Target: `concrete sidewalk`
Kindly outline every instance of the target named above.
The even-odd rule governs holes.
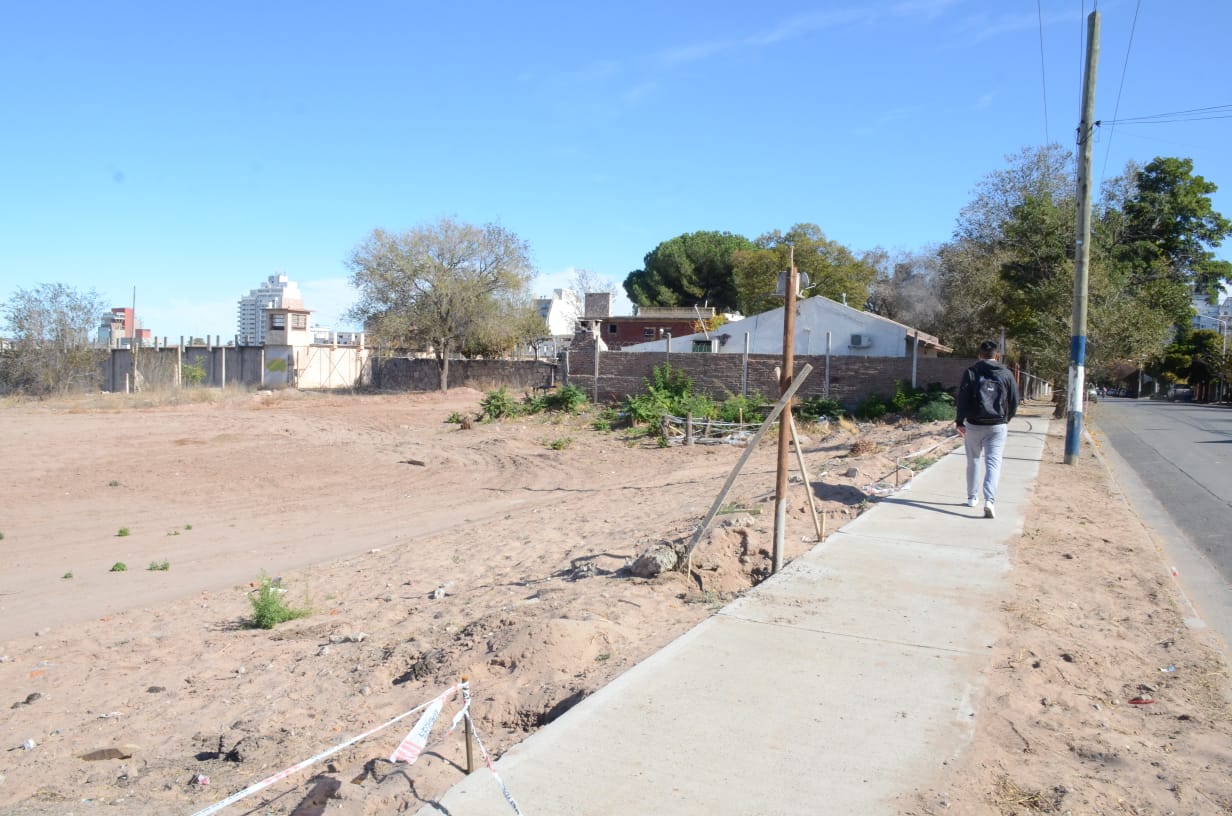
[[[504,754],[496,768],[526,816],[549,814],[895,814],[906,797],[927,786],[970,737],[1008,570],[1007,544],[1020,529],[1038,471],[1048,420],[1022,417],[1011,424],[993,521],[965,505],[965,456],[960,448],[782,570]],[[482,767],[418,813],[469,816],[512,813],[489,772]]]

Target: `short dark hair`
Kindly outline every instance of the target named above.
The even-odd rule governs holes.
[[[980,343],[979,349],[980,357],[989,358],[997,351],[999,345],[996,341],[990,340],[986,340]]]

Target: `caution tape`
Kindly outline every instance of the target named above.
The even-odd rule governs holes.
[[[461,691],[464,699],[464,706],[454,717],[447,736],[452,732],[463,718],[479,746],[485,762],[495,778],[504,796],[517,814],[521,813],[504,783],[497,774],[490,758],[478,736],[469,713],[470,699],[469,685],[465,680],[451,686],[432,699],[379,725],[270,776],[216,803],[196,812],[191,816],[210,816],[328,757],[377,733],[414,714],[424,711],[425,713],[389,759],[394,762],[399,761],[413,762],[423,750],[428,736],[440,713],[446,700],[452,695]]]

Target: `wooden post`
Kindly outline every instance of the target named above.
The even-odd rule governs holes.
[[[781,397],[748,444],[715,499],[713,504],[694,534],[687,547],[686,568],[688,573],[692,574],[692,553],[717,514],[740,472],[761,439],[777,419],[796,392],[812,371],[812,366],[806,364],[798,376],[794,378],[787,390]]]
[[[691,412],[686,414],[685,421],[685,439],[684,444],[691,447],[694,443],[693,436],[694,429],[693,424],[693,416]]]
[[[819,517],[811,485],[811,480],[807,470],[794,418],[790,413],[788,413],[792,442],[794,443],[798,465],[807,493],[809,507],[819,542],[822,541],[823,527]]]

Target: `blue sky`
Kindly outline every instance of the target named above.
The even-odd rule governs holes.
[[[316,322],[341,328],[350,302],[345,257],[373,228],[400,230],[448,216],[476,223],[499,222],[532,245],[539,294],[566,284],[576,266],[620,283],[658,243],[688,231],[725,229],[748,237],[810,221],[851,249],[915,250],[947,240],[975,185],[1023,147],[1056,141],[1071,147],[1079,111],[1083,34],[1090,3],[1050,0],[912,0],[877,2],[671,2],[572,3],[258,2],[0,2],[0,295],[48,281],[97,290],[109,305],[129,305],[136,286],[139,322],[160,336],[235,334],[235,301],[273,273],[297,280]],[[1231,2],[1101,2],[1102,48],[1096,106],[1098,119],[1136,117],[1229,104]],[[1197,172],[1220,186],[1215,208],[1232,218],[1232,119],[1102,128],[1095,146],[1095,175],[1116,176],[1128,161],[1171,155],[1192,157]]]

